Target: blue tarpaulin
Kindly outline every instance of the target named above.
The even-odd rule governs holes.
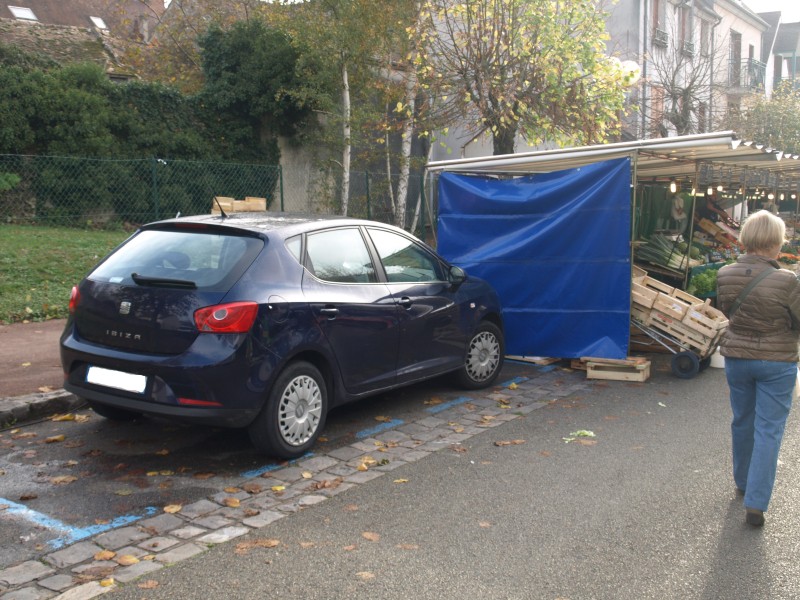
[[[631,279],[630,251],[631,169],[629,157],[591,164],[575,169],[506,179],[442,172],[439,181],[438,252],[470,273],[490,281],[502,300],[507,354],[522,356],[624,358],[628,355]]]

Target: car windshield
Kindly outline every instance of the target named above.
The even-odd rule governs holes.
[[[98,266],[89,276],[90,280],[128,285],[141,285],[155,281],[167,286],[171,282],[179,288],[190,282],[199,289],[212,290],[224,290],[237,280],[263,247],[263,241],[257,238],[198,231],[187,232],[183,231],[147,230],[135,236]]]

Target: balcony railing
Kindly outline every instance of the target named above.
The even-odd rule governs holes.
[[[766,64],[755,59],[745,59],[741,61],[731,61],[729,65],[729,86],[733,92],[745,93],[764,89],[766,77]]]

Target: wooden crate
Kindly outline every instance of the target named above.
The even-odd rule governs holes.
[[[722,312],[712,307],[709,299],[703,300],[644,275],[632,279],[631,304],[631,317],[646,327],[667,335],[704,357],[714,349],[728,325],[728,321]]]
[[[650,378],[650,361],[644,358],[636,357],[630,357],[626,359],[607,359],[586,357],[582,357],[580,361],[586,365],[587,378],[591,379],[630,381],[643,382]]]
[[[220,206],[226,213],[241,212],[262,212],[266,211],[266,198],[247,197],[243,200],[237,200],[227,197],[217,197],[212,204],[212,214],[220,214]]]

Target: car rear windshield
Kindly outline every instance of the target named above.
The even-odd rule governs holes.
[[[259,238],[222,234],[216,232],[196,231],[145,230],[141,232],[121,247],[96,268],[88,277],[94,281],[134,285],[134,273],[136,282],[160,282],[168,287],[171,282],[179,287],[181,282],[201,290],[227,290],[240,277],[262,249],[265,242]]]

